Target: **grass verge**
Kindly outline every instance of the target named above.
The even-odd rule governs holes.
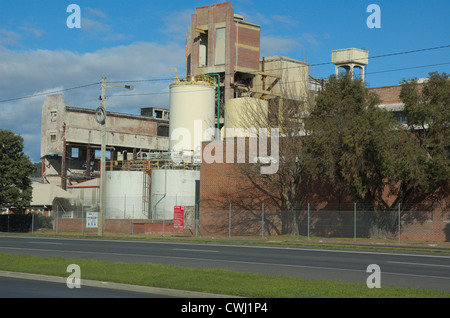
[[[68,264],[76,264],[80,266],[81,272],[81,279],[104,281],[155,287],[194,291],[257,298],[450,298],[450,293],[417,289],[383,286],[379,289],[370,289],[364,284],[360,284],[332,281],[312,280],[288,277],[235,272],[227,270],[212,270],[194,269],[155,264],[141,263],[124,263],[64,258],[60,257],[45,257],[25,255],[5,254],[0,254],[0,270],[67,277],[71,274],[66,272]]]

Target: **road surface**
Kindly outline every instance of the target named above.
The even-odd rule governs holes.
[[[450,256],[426,254],[422,255],[391,252],[351,251],[347,250],[275,247],[169,242],[85,239],[2,236],[0,240],[0,253],[23,254],[45,256],[54,256],[122,262],[156,263],[203,269],[218,268],[238,271],[306,278],[347,281],[365,284],[371,272],[366,271],[370,265],[375,264],[380,268],[381,284],[386,285],[436,290],[450,292]]]

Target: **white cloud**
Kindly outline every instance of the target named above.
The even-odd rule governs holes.
[[[170,34],[176,40],[180,40],[184,38],[188,30],[188,26],[191,25],[191,19],[192,15],[196,11],[192,9],[187,9],[182,11],[177,12],[173,12],[163,17],[164,27],[163,29],[160,29],[160,32],[164,34]]]
[[[15,45],[19,44],[20,36],[17,32],[11,31],[9,31],[5,29],[0,29],[0,45]]]
[[[100,10],[92,8],[86,7],[85,9],[92,15],[93,15],[99,18],[106,18],[107,16],[107,14]]]
[[[37,50],[23,51],[12,50],[0,47],[0,101],[33,95],[41,94],[45,96],[18,99],[0,103],[0,128],[5,129],[10,129],[24,137],[25,141],[25,152],[35,161],[39,161],[41,114],[41,110],[46,94],[57,91],[100,82],[102,77],[106,76],[108,81],[130,81],[156,79],[167,79],[173,75],[170,67],[177,67],[181,74],[184,68],[184,47],[174,43],[163,45],[146,42],[139,42],[128,45],[99,50],[91,53],[79,54],[68,51]],[[168,105],[168,81],[140,81],[129,83],[122,83],[136,86],[132,92],[119,88],[111,88],[107,90],[107,109],[119,112],[130,112],[139,113],[140,108],[154,106],[163,107]],[[100,84],[62,92],[67,105],[90,108],[94,109],[99,106]],[[129,95],[133,96],[118,96],[116,95]]]
[[[23,26],[18,29],[21,29],[23,31],[27,32],[25,33],[30,33],[36,37],[41,37],[45,32],[44,30],[37,28],[29,26]]]
[[[82,22],[81,28],[82,30],[87,32],[104,33],[108,32],[112,30],[111,26],[105,23],[103,23],[95,19],[83,18],[81,24]]]
[[[302,47],[300,43],[297,39],[290,38],[286,38],[267,36],[261,36],[261,57],[288,53],[294,50]]]

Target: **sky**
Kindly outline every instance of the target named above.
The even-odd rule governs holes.
[[[41,110],[46,94],[62,93],[67,105],[95,109],[99,106],[100,83],[103,76],[109,81],[136,87],[132,92],[121,88],[107,88],[106,110],[135,114],[139,114],[142,107],[169,107],[169,84],[176,74],[182,77],[185,67],[185,35],[196,7],[214,4],[222,1],[169,0],[165,1],[119,0],[0,0],[0,129],[9,129],[24,138],[24,151],[33,162],[40,162]],[[232,5],[236,13],[244,16],[245,20],[261,26],[261,56],[281,55],[309,63],[311,76],[326,79],[335,72],[331,61],[331,50],[350,48],[369,50],[369,63],[366,67],[366,82],[369,87],[397,85],[403,80],[426,77],[433,71],[450,73],[450,0],[320,0],[314,1],[284,0],[277,1],[235,0]],[[73,10],[67,10],[72,3],[80,7],[80,28],[69,28],[67,21],[73,22]],[[379,11],[367,10],[372,3],[378,5]],[[368,21],[380,23],[374,28]]]

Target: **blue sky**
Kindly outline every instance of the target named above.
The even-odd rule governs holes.
[[[0,0],[0,128],[10,129],[25,138],[25,151],[35,162],[39,161],[41,107],[46,93],[97,83],[105,76],[111,81],[155,80],[143,82],[134,82],[135,90],[131,93],[119,90],[108,91],[107,109],[138,114],[141,107],[168,107],[168,78],[175,76],[172,68],[177,68],[179,74],[184,74],[184,56],[185,34],[195,7],[213,4],[221,1],[69,0]],[[254,0],[236,0],[231,2],[236,13],[244,15],[245,19],[261,26],[261,56],[281,55],[311,63],[310,74],[315,77],[326,78],[335,71],[330,59],[332,50],[354,47],[368,50],[370,57],[366,80],[370,87],[397,85],[404,79],[426,77],[430,71],[450,72],[450,48],[423,50],[450,45],[450,0],[417,1],[387,0],[260,1]],[[91,108],[98,107],[99,84],[63,92],[67,105]],[[65,22],[70,14],[66,10],[71,3],[81,7],[81,29],[69,29]],[[369,4],[378,4],[381,10],[381,28],[368,29],[366,21],[370,14],[366,11]],[[411,51],[417,52],[382,57],[378,56]],[[32,98],[20,98],[31,95],[40,95]]]

